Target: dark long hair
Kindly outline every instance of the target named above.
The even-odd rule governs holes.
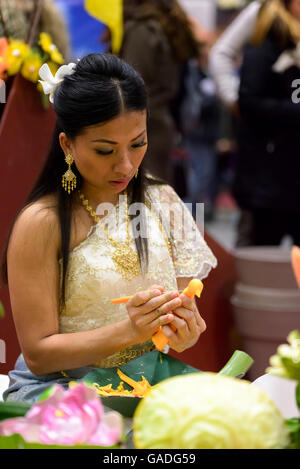
[[[60,303],[64,306],[65,300],[66,274],[68,265],[72,211],[74,200],[73,195],[66,193],[62,186],[62,176],[67,168],[64,160],[65,156],[59,142],[59,134],[64,131],[68,138],[72,139],[81,134],[86,127],[106,122],[117,117],[124,111],[148,111],[145,84],[140,74],[124,61],[111,54],[89,54],[78,62],[74,73],[65,77],[54,93],[54,108],[57,115],[57,120],[49,152],[43,168],[32,190],[13,221],[8,237],[3,257],[2,268],[2,278],[5,284],[8,284],[7,261],[7,253],[10,236],[15,222],[21,211],[27,206],[50,194],[55,195],[57,202],[55,208],[59,222],[61,237],[62,261],[63,266]],[[129,202],[144,202],[144,194],[147,186],[153,184],[166,182],[145,174],[145,165],[144,160],[139,169],[138,177],[132,179],[128,187]],[[147,238],[134,236],[141,268],[144,272],[148,264],[148,249]],[[74,163],[72,169],[77,178],[77,188],[80,189],[82,182],[82,177]]]

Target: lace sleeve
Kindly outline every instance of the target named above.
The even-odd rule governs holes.
[[[211,269],[217,267],[217,260],[206,243],[189,210],[182,201],[171,186],[167,185],[155,185],[150,188],[150,194],[151,202],[156,212],[159,213],[163,225],[171,244],[176,277],[189,277],[198,278],[201,280],[207,277]]]

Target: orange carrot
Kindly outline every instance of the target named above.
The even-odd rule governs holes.
[[[167,344],[168,343],[168,339],[167,338],[160,327],[158,331],[152,336],[152,340],[157,349],[157,350],[162,351]],[[126,303],[133,297],[131,296],[126,296],[128,297],[123,297],[112,299],[111,302],[113,304],[119,304]],[[171,325],[172,329],[176,331],[175,327]]]
[[[168,344],[168,340],[162,330],[162,327],[160,326],[158,331],[152,336],[152,340],[157,350],[162,351],[167,344]],[[169,325],[174,332],[176,332],[177,329],[176,328],[171,322]]]
[[[192,299],[195,296],[200,297],[203,289],[203,284],[200,280],[196,279],[192,279],[182,293]],[[152,340],[157,350],[162,351],[168,343],[168,339],[163,332],[161,327],[159,327],[159,330],[152,336]],[[111,300],[111,303],[115,304],[119,304],[128,302],[133,296],[128,296],[126,297],[116,298]],[[175,333],[176,329],[174,325],[170,324],[170,326]],[[300,254],[299,255],[299,280],[300,278]],[[300,253],[300,248],[298,252]]]
[[[296,246],[293,246],[292,249],[291,253],[292,265],[295,277],[299,287],[300,289],[300,248]]]
[[[201,280],[196,279],[192,279],[189,283],[188,285],[182,293],[187,296],[191,298],[192,298],[196,295],[199,299],[203,289],[203,284]]]
[[[168,340],[164,333],[163,332],[161,327],[159,327],[159,330],[152,336],[152,340],[157,350],[162,351],[167,344],[168,344]]]
[[[201,294],[203,289],[203,284],[200,280],[196,279],[192,279],[182,293],[190,298],[193,298],[196,294],[199,298]],[[157,333],[156,333],[152,336],[152,340],[157,349],[157,350],[162,351],[167,344],[168,344],[168,340],[167,338],[163,332],[161,327],[160,327]],[[170,324],[169,324],[173,331],[176,332],[176,329],[174,325]]]
[[[111,303],[116,304],[126,303],[134,296],[125,296],[127,297],[122,297],[113,299],[112,298]]]
[[[189,283],[189,284],[182,293],[191,298],[196,295],[197,295],[199,298],[203,289],[203,284],[200,280],[196,279],[192,279]],[[128,302],[133,296],[131,295],[132,296],[128,296],[112,299],[111,302],[113,304],[119,304]]]

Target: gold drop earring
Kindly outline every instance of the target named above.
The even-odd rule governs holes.
[[[138,177],[138,173],[139,169],[138,168],[135,174],[135,178],[137,178]]]
[[[68,192],[68,194],[76,188],[76,176],[73,172],[71,168],[71,166],[74,160],[71,154],[68,154],[65,158],[65,160],[69,167],[62,177],[62,185],[64,189]]]

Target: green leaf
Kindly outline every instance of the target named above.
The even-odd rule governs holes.
[[[50,61],[50,58],[51,60],[50,54],[49,54],[46,52],[42,50],[43,55],[42,56],[42,61],[45,63],[49,61]]]
[[[21,446],[19,446],[19,435],[12,435],[7,437],[1,436],[0,437],[0,449],[23,449],[23,447]]]
[[[4,318],[5,314],[4,308],[2,302],[0,302],[0,318]]]
[[[47,400],[52,394],[54,390],[53,386],[51,386],[48,388],[39,395],[37,402],[41,402]]]
[[[16,434],[9,436],[0,436],[0,449],[120,449],[120,445],[115,445],[110,447],[106,447],[89,445],[76,445],[72,446],[54,445],[48,445],[36,443],[29,443],[24,440],[20,434]]]
[[[281,361],[283,366],[287,373],[289,378],[295,380],[300,380],[300,362],[296,361],[295,362],[292,358],[286,357],[281,357]]]
[[[87,374],[80,380],[99,384],[101,387],[112,383],[112,388],[115,389],[120,385],[120,378],[117,372],[118,368],[126,375],[131,377],[134,381],[140,381],[143,375],[152,386],[164,380],[177,375],[193,373],[198,373],[200,371],[168,355],[159,352],[156,350],[128,362],[120,367],[106,368],[102,368],[95,369]],[[101,398],[102,404],[118,412],[126,417],[132,417],[137,406],[142,398],[130,396],[107,396]],[[130,386],[124,383],[124,389],[133,390]]]
[[[298,382],[296,389],[296,402],[299,409],[300,409],[300,382]]]
[[[300,418],[293,418],[289,419],[286,419],[286,421],[290,434],[291,441],[289,447],[288,445],[288,449],[300,449]]]
[[[35,47],[37,46],[31,48],[31,50],[32,53],[39,55],[40,58],[42,58],[41,56],[39,47]]]
[[[25,416],[31,407],[31,405],[27,403],[21,402],[0,402],[0,421],[3,420],[16,417],[20,417]]]

